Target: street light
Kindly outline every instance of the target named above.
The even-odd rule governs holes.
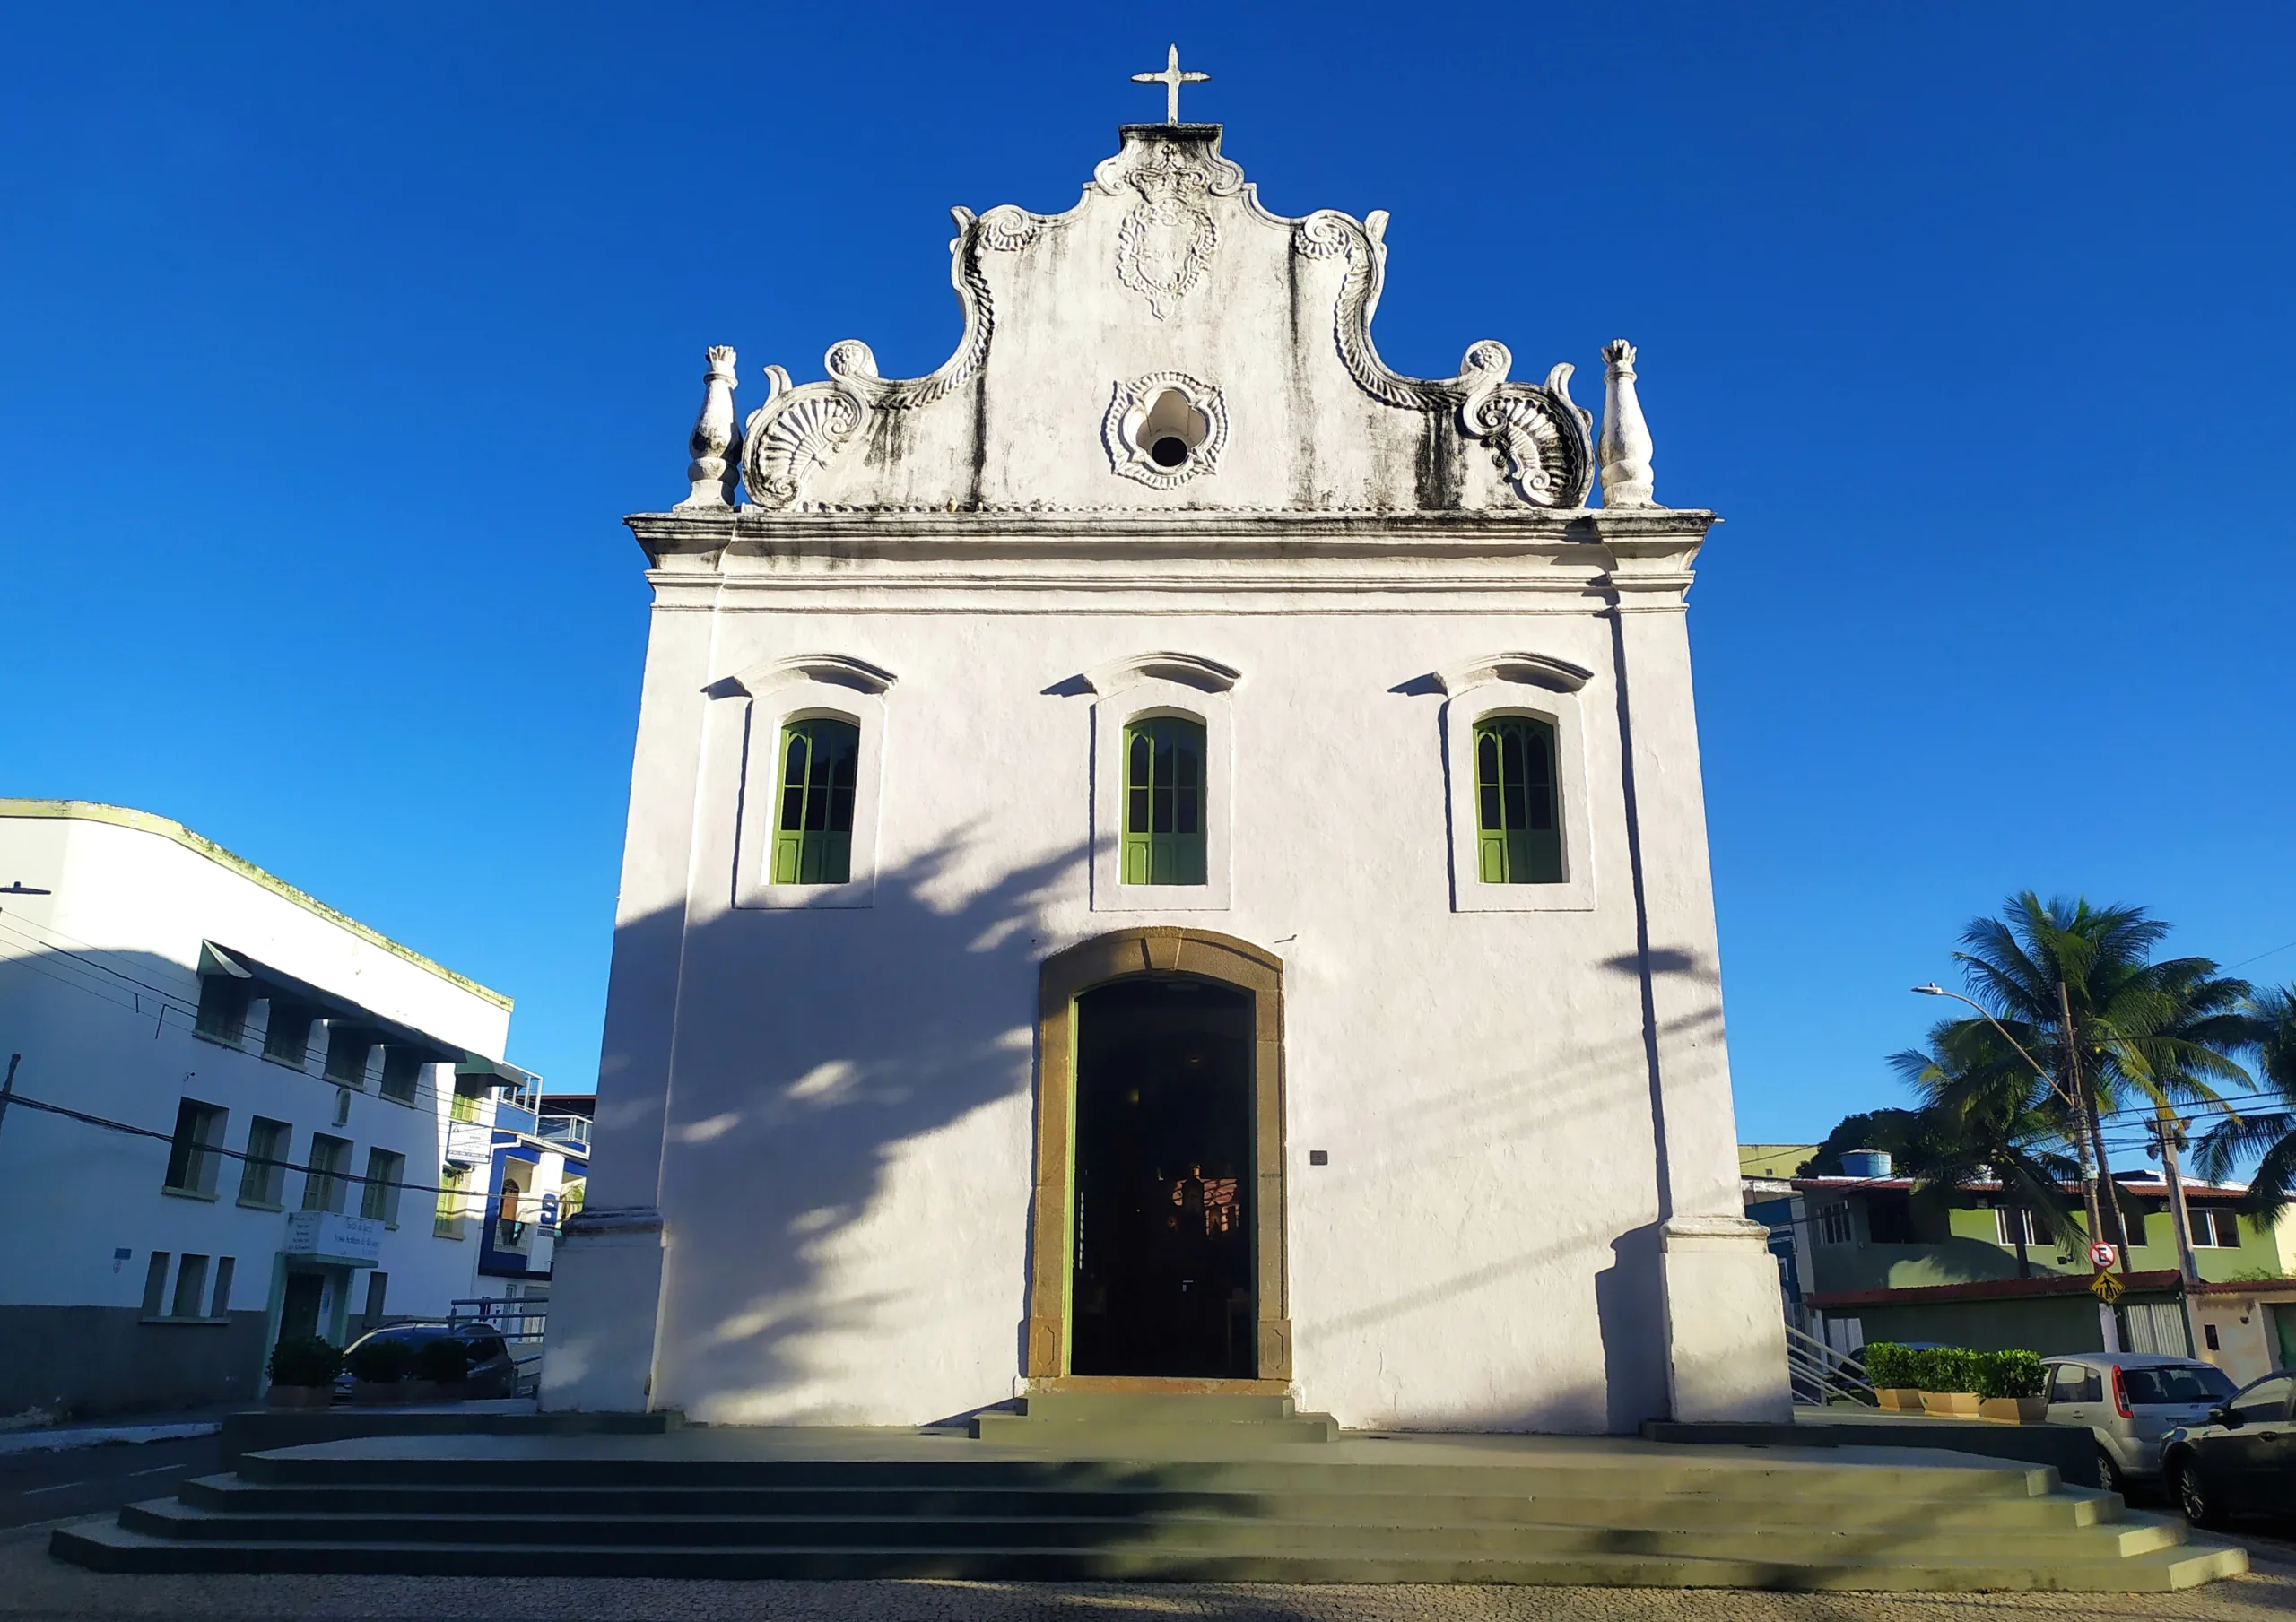
[[[2079,1102],[2063,1087],[2058,1080],[2043,1068],[1984,1007],[1968,996],[1949,991],[1934,983],[1909,987],[1915,993],[1952,998],[1970,1006],[1996,1028],[2053,1092],[2076,1111],[2081,1108]]]

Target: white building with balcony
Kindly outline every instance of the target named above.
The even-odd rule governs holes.
[[[0,799],[0,1029],[13,1071],[0,1119],[0,1213],[15,1242],[0,1250],[0,1412],[107,1413],[259,1396],[269,1348],[283,1334],[322,1333],[340,1343],[382,1318],[438,1314],[469,1292],[482,1239],[497,1090],[527,1079],[500,1061],[512,1002],[390,940],[166,818],[79,802]]]
[[[486,1219],[476,1255],[476,1296],[485,1300],[522,1303],[524,1314],[539,1314],[546,1301],[557,1242],[564,1221],[582,1207],[587,1175],[593,1100],[588,1095],[549,1094],[528,1088],[498,1099],[494,1114]]]

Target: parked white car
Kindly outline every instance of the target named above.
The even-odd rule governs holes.
[[[2049,1422],[2089,1426],[2097,1439],[2100,1480],[2108,1490],[2121,1491],[2129,1481],[2152,1481],[2161,1476],[2162,1442],[2173,1429],[2204,1423],[2211,1408],[2233,1395],[2235,1384],[2219,1368],[2190,1358],[2153,1354],[2094,1352],[2045,1358]]]

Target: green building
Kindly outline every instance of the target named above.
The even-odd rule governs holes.
[[[2102,1349],[2106,1331],[2083,1241],[2069,1251],[2041,1238],[2027,1215],[1999,1201],[1999,1184],[1979,1183],[1945,1192],[1890,1175],[1886,1155],[1871,1158],[1876,1175],[1805,1177],[1787,1174],[1798,1145],[1747,1145],[1740,1156],[1749,1216],[1770,1226],[1786,1283],[1788,1315],[1841,1349],[1881,1340],[2064,1352]],[[2198,1286],[2191,1294],[2202,1342],[2196,1349],[2187,1336],[2169,1189],[2156,1172],[2120,1174],[2131,1245],[2114,1273],[2124,1291],[2112,1312],[2118,1342],[2127,1349],[2198,1354],[2241,1382],[2296,1363],[2296,1284],[2284,1264],[2282,1236],[2234,1210],[2241,1186],[2185,1183]],[[2066,1189],[2080,1222],[2078,1186]]]

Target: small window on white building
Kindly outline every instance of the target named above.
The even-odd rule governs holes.
[[[1581,698],[1592,671],[1544,655],[1519,652],[1487,655],[1435,673],[1432,679],[1447,697],[1440,720],[1453,911],[1586,911],[1594,907],[1594,864]]]
[[[187,1253],[183,1256],[177,1271],[177,1278],[169,1315],[179,1319],[202,1318],[211,1257],[204,1254]]]
[[[1846,1244],[1851,1241],[1853,1235],[1850,1210],[1847,1201],[1836,1201],[1815,1208],[1813,1215],[1820,1242],[1826,1244]]]
[[[300,1209],[341,1214],[344,1207],[352,1146],[350,1141],[322,1133],[314,1133],[307,1158],[307,1170]]]
[[[228,1113],[221,1107],[188,1098],[181,1099],[162,1187],[171,1193],[213,1198],[222,1158],[217,1152],[222,1140]]]
[[[387,1045],[379,1089],[380,1096],[395,1102],[412,1105],[416,1101],[426,1056],[422,1050]]]
[[[340,1022],[330,1022],[327,1027],[327,1042],[324,1070],[325,1078],[340,1085],[363,1089],[372,1050],[375,1045],[372,1028]]]
[[[726,772],[729,793],[716,802],[700,834],[709,865],[730,857],[733,906],[768,909],[864,908],[874,906],[878,793],[885,773],[887,695],[895,681],[891,673],[849,655],[822,654],[766,661],[712,683],[705,690],[714,700],[705,719],[707,770]]]
[[[308,1005],[291,998],[274,994],[269,999],[263,1052],[265,1059],[300,1070],[308,1059],[310,1030],[315,1019],[315,1011]]]
[[[224,974],[207,974],[201,977],[200,1001],[195,1024],[195,1035],[235,1046],[243,1039],[250,1000],[248,982]]]
[[[277,1210],[283,1202],[285,1162],[291,1129],[288,1123],[257,1115],[250,1120],[242,1167],[238,1201],[243,1204]]]
[[[394,1229],[397,1225],[405,1161],[405,1156],[379,1149],[371,1149],[368,1158],[361,1206],[361,1218],[381,1221]]]
[[[235,1257],[224,1256],[215,1262],[212,1296],[207,1316],[214,1320],[222,1320],[228,1316],[235,1267]]]
[[[165,1290],[173,1253],[164,1251],[152,1251],[149,1258],[141,1309],[142,1317],[155,1318],[161,1315],[165,1301]]]
[[[465,1193],[469,1182],[469,1174],[464,1167],[451,1165],[443,1166],[439,1173],[434,1219],[434,1236],[459,1241],[465,1236]]]

